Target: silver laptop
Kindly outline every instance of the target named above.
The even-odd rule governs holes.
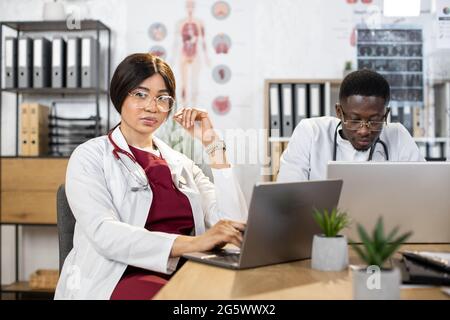
[[[344,233],[353,240],[360,242],[356,229],[356,224],[360,222],[367,230],[372,230],[378,217],[382,216],[386,230],[391,230],[396,226],[400,227],[399,233],[403,232],[412,231],[413,235],[408,239],[408,243],[450,243],[450,162],[345,162],[329,162],[327,176],[331,179],[343,179],[344,183],[339,203],[339,209],[347,210],[354,223]]]
[[[208,252],[199,252],[182,255],[187,259],[232,269],[242,269],[286,262],[296,260],[310,258],[313,235],[321,232],[313,219],[312,213],[314,208],[321,209],[331,209],[337,206],[342,186],[342,180],[331,180],[327,181],[298,182],[290,183],[262,183],[255,185],[251,200],[247,224],[240,250],[225,249]]]

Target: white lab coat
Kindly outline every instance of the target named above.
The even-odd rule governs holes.
[[[73,243],[73,248],[66,258],[56,290],[55,299],[109,299],[115,287],[128,265],[163,273],[169,274],[175,271],[179,258],[169,258],[173,242],[178,235],[159,232],[150,232],[144,228],[152,201],[152,189],[133,192],[130,187],[136,186],[136,182],[123,165],[112,154],[113,147],[106,135],[93,139],[77,147],[69,161],[66,176],[66,194],[71,209],[76,219]],[[231,168],[221,169],[212,169],[214,185],[190,159],[169,147],[155,136],[154,141],[170,168],[173,182],[188,198],[192,209],[196,235],[204,233],[206,228],[213,225],[221,219],[230,219],[240,221],[247,221],[247,207],[241,190]],[[131,152],[119,128],[112,132],[113,141],[122,149]]]
[[[323,180],[327,178],[327,166],[328,162],[333,160],[333,150],[335,129],[340,120],[335,117],[320,117],[301,120],[294,131],[286,149],[283,153],[280,160],[280,168],[277,181],[286,182],[312,180]],[[380,139],[386,144],[389,155],[389,161],[425,161],[416,144],[404,126],[398,123],[389,123],[384,128],[380,135]],[[369,150],[365,151],[359,151],[354,148],[349,141],[345,140],[338,133],[337,138],[337,150],[336,161],[367,161],[369,154]],[[386,161],[386,155],[381,144],[377,142],[372,159],[374,161]]]

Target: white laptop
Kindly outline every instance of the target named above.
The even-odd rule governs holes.
[[[360,223],[368,230],[372,230],[378,218],[382,215],[386,232],[393,229],[396,225],[400,227],[399,234],[408,231],[413,231],[413,235],[406,241],[410,243],[450,243],[450,162],[329,162],[327,175],[328,179],[343,179],[343,186],[338,207],[347,211],[354,222],[351,227],[343,232],[353,240],[360,242],[356,229],[356,224]]]

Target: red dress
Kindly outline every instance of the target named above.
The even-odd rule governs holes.
[[[151,153],[129,146],[138,163],[144,168],[151,188],[153,192],[153,199],[147,219],[145,228],[150,231],[156,231],[176,234],[189,235],[194,226],[194,222],[191,207],[187,197],[174,186],[172,180],[170,170],[165,160]],[[172,276],[139,268],[129,265],[115,288],[111,296],[111,300],[120,300],[129,299],[138,300],[151,299]]]

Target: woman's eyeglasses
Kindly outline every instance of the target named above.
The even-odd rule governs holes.
[[[147,92],[139,90],[135,90],[127,94],[135,100],[135,105],[137,108],[144,109],[150,105],[154,100],[157,108],[161,112],[169,112],[175,104],[175,99],[168,95],[163,95],[152,98]]]

